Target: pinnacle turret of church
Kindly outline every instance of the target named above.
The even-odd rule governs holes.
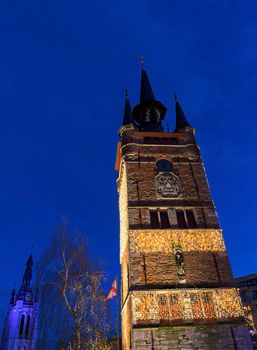
[[[130,124],[133,124],[134,122],[133,114],[132,111],[130,103],[128,96],[128,93],[126,89],[125,98],[125,102],[124,111],[122,127],[123,126]]]
[[[166,111],[166,107],[159,101],[156,98],[145,68],[142,66],[141,76],[140,97],[140,103],[134,107],[133,111],[133,115],[135,120],[141,131],[148,131],[163,132],[162,120],[164,119]]]
[[[10,299],[9,304],[12,305],[15,303],[15,299],[16,293],[15,288],[14,288],[11,293],[11,295]]]
[[[175,131],[179,131],[183,129],[190,128],[192,129],[192,127],[189,123],[179,102],[175,93],[175,100],[176,118],[176,126]]]
[[[32,275],[33,259],[31,254],[26,263],[26,268],[23,276],[22,283],[22,284],[17,294],[17,300],[20,300],[25,298],[27,294],[32,292]]]

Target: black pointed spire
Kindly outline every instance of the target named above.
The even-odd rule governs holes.
[[[175,131],[179,131],[180,129],[184,129],[188,127],[191,128],[193,127],[189,124],[189,123],[178,100],[176,94],[174,95],[175,99],[176,117],[176,126]]]
[[[17,299],[24,299],[25,295],[32,292],[32,284],[31,286],[32,280],[32,273],[33,259],[31,254],[26,263],[26,268],[23,276],[22,283],[22,284],[17,295]]]
[[[26,263],[27,268],[28,267],[32,267],[33,265],[33,259],[32,254],[31,254]]]
[[[141,79],[140,98],[140,103],[144,103],[150,101],[156,101],[156,99],[147,74],[143,66],[142,67]]]
[[[125,101],[124,112],[123,121],[122,125],[124,126],[130,124],[132,124],[134,121],[133,115],[131,107],[128,96],[128,93],[126,89],[125,97]]]
[[[142,66],[141,76],[140,99],[140,103],[134,107],[133,112],[133,116],[136,123],[141,131],[163,132],[162,120],[165,118],[166,108],[160,101],[156,100],[154,93],[147,74],[145,69],[141,60]]]

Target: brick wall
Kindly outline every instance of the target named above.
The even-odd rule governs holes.
[[[176,327],[152,329],[135,329],[133,332],[133,338],[132,349],[135,350],[192,350],[240,350],[253,350],[251,342],[246,330],[245,326],[227,325],[213,325],[208,327],[204,326],[191,327],[193,326],[183,327]],[[127,350],[128,348],[123,348]]]
[[[146,133],[137,132],[132,128],[122,133],[121,152],[121,163],[118,184],[120,199],[121,240],[122,300],[122,327],[123,349],[162,349],[238,349],[251,349],[245,326],[236,324],[242,315],[242,306],[236,289],[232,287],[232,273],[217,215],[212,199],[204,167],[201,160],[199,148],[192,132],[180,133],[160,136],[160,145],[157,136],[152,145]],[[175,198],[163,198],[156,192],[156,162],[161,159],[165,159],[172,162],[172,171],[179,180],[181,192]],[[157,212],[165,210],[168,216],[169,226],[164,229],[152,229],[150,217],[151,209]],[[197,225],[179,227],[177,216],[178,210],[193,212]],[[175,251],[179,248],[183,256],[183,272],[175,259]],[[171,145],[161,141],[164,137],[177,138]],[[191,326],[200,322],[209,323],[208,327],[203,325]],[[223,325],[218,322],[234,322],[233,325]],[[153,324],[160,325],[155,329],[149,329]],[[174,322],[182,327],[174,327]],[[132,327],[144,327],[144,329],[136,329]],[[172,298],[179,300],[177,305]],[[164,323],[168,328],[163,328]]]

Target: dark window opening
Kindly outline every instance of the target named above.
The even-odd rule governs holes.
[[[162,228],[170,228],[170,224],[168,216],[168,213],[165,211],[160,211],[160,215],[161,225]]]
[[[28,315],[26,325],[25,332],[25,336],[28,336],[29,332],[30,322],[30,315]]]
[[[151,228],[154,229],[160,228],[163,229],[170,228],[170,224],[168,215],[167,211],[159,211],[155,210],[157,211],[150,211],[150,216]]]
[[[25,319],[25,315],[22,315],[20,323],[19,335],[21,336],[23,333]]]
[[[186,210],[187,221],[189,229],[190,228],[196,228],[197,226],[197,225],[193,211],[189,210]]]
[[[255,301],[257,298],[257,290],[253,290],[252,292],[252,296]]]
[[[181,210],[177,210],[176,212],[177,216],[178,226],[180,228],[187,228],[187,221],[186,223],[184,212]]]
[[[158,212],[156,211],[150,211],[150,214],[151,228],[155,229],[153,228],[160,228],[160,225],[158,216]]]
[[[158,171],[165,171],[169,172],[172,171],[172,163],[167,160],[163,159],[159,160],[158,160],[156,164],[156,169],[157,167]]]

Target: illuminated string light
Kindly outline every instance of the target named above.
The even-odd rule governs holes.
[[[119,201],[120,223],[120,262],[122,262],[121,260],[124,253],[125,249],[128,239],[128,218],[127,209],[128,205],[127,184],[127,178],[126,169],[125,165],[123,165],[122,170],[122,172],[120,180]]]
[[[238,290],[234,288],[225,288],[221,289],[200,289],[196,290],[192,289],[171,291],[169,290],[154,292],[142,291],[132,292],[132,314],[133,324],[136,324],[141,321],[145,321],[148,323],[159,322],[166,320],[172,323],[178,321],[182,322],[207,321],[213,320],[220,321],[229,320],[241,317],[244,315]]]
[[[131,251],[145,253],[143,254],[159,252],[168,253],[173,252],[173,247],[178,245],[182,247],[182,251],[195,251],[224,252],[226,251],[221,230],[217,229],[181,230],[170,229],[170,230],[129,230],[130,244]]]

